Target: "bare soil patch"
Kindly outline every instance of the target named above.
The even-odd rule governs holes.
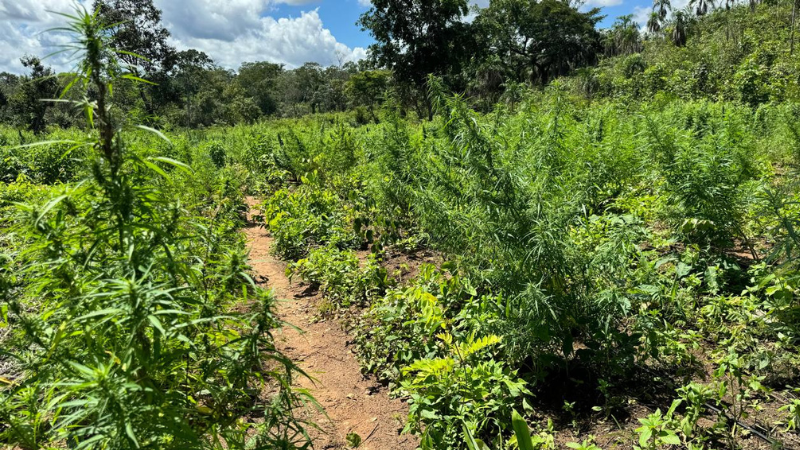
[[[285,263],[271,255],[270,251],[273,241],[266,230],[251,223],[245,231],[251,249],[250,262],[257,281],[263,286],[273,290],[279,301],[277,315],[285,322],[299,328],[285,327],[276,337],[276,344],[279,350],[294,361],[315,380],[299,380],[299,387],[308,388],[325,411],[325,414],[309,410],[298,412],[319,425],[320,430],[310,430],[316,449],[348,449],[347,434],[356,433],[363,441],[358,448],[366,450],[405,449],[416,449],[419,441],[415,436],[399,434],[408,413],[408,405],[400,399],[391,399],[387,388],[371,378],[362,375],[358,362],[348,345],[350,338],[336,320],[319,320],[317,304],[320,300],[317,295],[309,295],[305,287],[291,284],[285,274]],[[255,204],[254,199],[248,199],[251,209]]]

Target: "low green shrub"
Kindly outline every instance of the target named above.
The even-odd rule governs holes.
[[[296,276],[313,285],[319,287],[325,298],[337,307],[364,306],[368,304],[370,300],[382,294],[394,282],[389,277],[385,268],[381,267],[374,254],[369,254],[364,262],[363,266],[357,255],[352,250],[343,250],[333,247],[323,247],[311,251],[308,257],[290,264],[286,271],[291,281]]]
[[[361,240],[355,231],[353,224],[353,214],[336,194],[327,189],[323,189],[304,183],[295,190],[283,189],[278,191],[261,206],[267,227],[275,239],[275,253],[286,259],[298,259],[306,255],[313,246],[330,245],[340,248],[354,248],[360,246]]]

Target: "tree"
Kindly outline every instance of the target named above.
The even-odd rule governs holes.
[[[376,70],[372,71],[365,71],[352,75],[346,84],[345,91],[353,106],[366,106],[373,115],[374,106],[379,103],[387,90],[391,76],[390,72],[383,70]]]
[[[5,116],[4,112],[19,84],[19,77],[13,74],[6,72],[0,72],[0,121],[4,120]]]
[[[652,11],[649,16],[647,24],[647,28],[650,33],[658,33],[661,29],[661,25],[659,13],[655,11]]]
[[[21,58],[22,65],[30,70],[30,74],[22,78],[17,91],[11,101],[11,109],[18,123],[37,134],[42,133],[46,128],[45,115],[51,103],[44,100],[55,98],[58,94],[58,82],[52,69],[44,66],[38,58],[31,56]]]
[[[670,0],[653,0],[653,11],[657,13],[659,20],[663,22],[666,18],[668,14],[669,10],[671,10],[671,5]]]
[[[714,7],[714,0],[690,0],[689,3],[690,6],[695,8],[695,14],[698,16],[702,16],[708,13],[709,9]]]
[[[671,9],[671,5],[670,0],[653,0],[653,10],[650,16],[647,24],[648,30],[652,33],[656,33],[661,30],[663,22],[666,20],[668,13]]]
[[[347,69],[342,66],[330,66],[321,71],[322,79],[322,83],[317,92],[318,103],[320,108],[325,111],[344,111],[347,107],[347,96],[345,92],[346,84],[352,75]]]
[[[141,59],[133,55],[121,53],[119,58],[131,66],[141,66],[146,74],[152,73],[163,67],[165,62],[175,53],[175,49],[168,44],[169,32],[161,23],[161,11],[155,7],[152,0],[95,0],[94,7],[103,23],[111,27],[112,38],[111,42],[115,49],[141,56]]]
[[[641,37],[638,26],[633,20],[633,15],[625,15],[617,18],[612,27],[606,34],[606,53],[610,55],[625,55],[640,52],[642,47]]]
[[[451,88],[458,89],[463,68],[469,58],[472,40],[471,25],[464,20],[468,12],[468,0],[373,0],[371,9],[361,16],[358,23],[364,30],[369,30],[376,43],[370,46],[370,54],[376,64],[380,67],[392,70],[398,80],[419,89],[424,86],[428,75],[432,74],[443,78]],[[432,104],[423,96],[428,112],[428,116],[432,115]]]
[[[677,11],[674,16],[673,26],[672,33],[672,40],[675,45],[680,47],[686,45],[687,35],[687,22],[686,13],[682,11]]]
[[[284,70],[284,65],[266,62],[244,62],[238,71],[237,82],[245,92],[248,97],[252,98],[260,110],[263,115],[270,115],[276,113],[278,109],[277,90],[278,84],[278,80]]]
[[[206,113],[200,121],[207,125],[208,106],[204,109],[195,107],[198,102],[196,98],[203,88],[210,84],[210,73],[216,69],[213,60],[201,51],[192,49],[178,52],[170,63],[172,68],[169,74],[172,81],[173,88],[185,106],[185,125],[190,126],[197,124],[196,115],[196,109]]]
[[[316,113],[318,107],[321,102],[319,92],[323,83],[322,67],[317,63],[309,62],[292,71],[292,79],[287,92],[288,96],[287,100],[294,103],[310,105],[311,113]]]
[[[155,7],[152,0],[95,0],[94,7],[98,13],[101,22],[108,26],[111,34],[111,43],[116,51],[120,51],[119,58],[130,67],[133,74],[139,77],[150,79],[157,77],[157,73],[170,69],[169,64],[174,58],[176,50],[168,44],[169,32],[161,23],[161,11]],[[147,96],[147,92],[153,93],[154,89],[152,85],[138,84],[130,88],[138,93],[148,116],[155,116],[155,105]]]
[[[481,11],[476,21],[484,41],[483,45],[488,45],[504,64],[513,72],[512,78],[516,81],[522,81],[526,78],[532,82],[547,83],[551,77],[568,73],[572,69],[594,63],[600,48],[600,34],[594,27],[602,19],[597,8],[582,12],[566,3],[558,0],[543,0],[538,2],[527,0],[495,0],[486,8]]]

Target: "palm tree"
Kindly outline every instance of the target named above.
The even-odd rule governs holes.
[[[641,37],[638,26],[633,20],[632,14],[618,17],[611,29],[606,42],[607,52],[613,55],[625,55],[640,52],[642,48]]]
[[[687,24],[686,15],[683,11],[677,11],[674,16],[674,20],[672,34],[672,40],[675,45],[680,47],[685,45],[687,40],[686,29]]]
[[[671,10],[671,5],[670,0],[653,0],[653,11],[658,13],[658,17],[661,22],[665,20],[669,10]]]
[[[696,7],[695,11],[697,16],[702,16],[706,14],[709,10],[709,9],[714,7],[714,0],[690,0],[689,3],[690,6],[694,6]]]
[[[661,29],[661,24],[660,20],[659,13],[653,10],[650,14],[647,24],[647,28],[650,33],[658,33]]]

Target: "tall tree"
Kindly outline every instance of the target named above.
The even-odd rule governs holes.
[[[192,49],[176,53],[170,64],[172,68],[167,75],[171,81],[172,91],[176,92],[185,109],[185,115],[184,119],[187,126],[192,126],[202,121],[197,119],[201,112],[208,112],[210,108],[201,108],[196,105],[200,102],[197,98],[202,89],[210,84],[211,77],[210,73],[216,69],[214,61],[203,52]]]
[[[18,76],[7,72],[0,72],[0,108],[3,108],[8,105],[9,100],[18,86],[19,80]],[[3,119],[2,111],[0,111],[0,120]]]
[[[263,62],[247,62],[243,63],[238,72],[237,83],[242,87],[249,97],[253,99],[263,114],[268,115],[274,114],[278,108],[278,102],[276,93],[278,84],[278,80],[283,71],[283,65],[273,63]]]
[[[22,65],[30,70],[30,74],[22,78],[20,84],[11,102],[11,109],[19,124],[38,134],[44,132],[46,125],[45,117],[48,107],[52,104],[44,100],[53,99],[58,95],[58,82],[52,69],[44,66],[38,58],[31,56],[21,58]]]
[[[391,77],[391,73],[384,70],[371,70],[362,72],[352,75],[347,82],[345,91],[353,106],[366,106],[372,115],[374,115],[374,106],[380,102],[385,94],[388,88]]]
[[[95,0],[94,7],[99,14],[101,21],[108,26],[112,26],[112,44],[115,49],[141,56],[141,58],[132,55],[120,54],[120,58],[131,66],[141,66],[147,74],[154,72],[162,68],[165,62],[174,55],[175,49],[168,44],[169,32],[161,23],[161,11],[155,7],[152,0]]]
[[[653,0],[652,12],[648,20],[647,27],[651,33],[657,33],[661,30],[664,23],[671,8],[671,4],[670,0]]]
[[[564,74],[575,68],[594,63],[600,48],[600,35],[595,26],[602,19],[597,8],[582,12],[565,2],[557,0],[532,1],[528,0],[493,0],[489,7],[482,10],[475,21],[485,39],[484,45],[489,46],[492,50],[509,69],[515,72],[514,81],[522,81],[526,78],[532,82],[547,83],[551,77]]]
[[[672,40],[675,45],[681,47],[685,45],[687,40],[687,28],[688,24],[687,22],[686,13],[682,11],[676,11],[674,17],[672,32]]]
[[[647,24],[647,28],[650,33],[658,33],[661,29],[661,20],[658,11],[652,11],[649,16]]]
[[[316,113],[318,107],[321,102],[320,93],[322,87],[324,83],[323,70],[320,64],[313,62],[308,62],[293,71],[295,75],[296,85],[295,97],[299,103],[307,103],[311,108],[311,113]]]
[[[379,67],[391,69],[399,80],[410,84],[419,89],[423,87],[429,74],[440,76],[453,88],[457,88],[462,69],[470,56],[471,42],[470,24],[464,20],[469,11],[468,0],[373,0],[371,9],[362,15],[357,23],[365,30],[369,30],[376,42],[370,48],[371,56]],[[429,116],[433,114],[430,103],[426,101]]]
[[[610,30],[606,31],[606,53],[610,55],[625,55],[640,52],[642,48],[641,36],[638,26],[634,21],[632,15],[625,15],[617,18]]]
[[[698,16],[702,16],[708,13],[708,11],[714,7],[714,0],[690,0],[689,3],[690,6],[695,8],[695,14]]]
[[[653,11],[657,13],[660,21],[662,22],[667,18],[668,13],[671,9],[671,5],[670,0],[653,0]]]
[[[167,43],[170,33],[161,23],[161,11],[155,7],[152,0],[94,0],[94,8],[98,12],[101,22],[110,27],[112,47],[119,51],[119,58],[131,67],[132,72],[137,76],[148,79],[158,78],[158,74],[170,69],[170,62],[174,60],[176,50]],[[146,93],[154,94],[154,87],[146,84],[136,84],[133,89],[138,92],[144,107],[149,116],[154,116],[156,107],[155,103]]]

